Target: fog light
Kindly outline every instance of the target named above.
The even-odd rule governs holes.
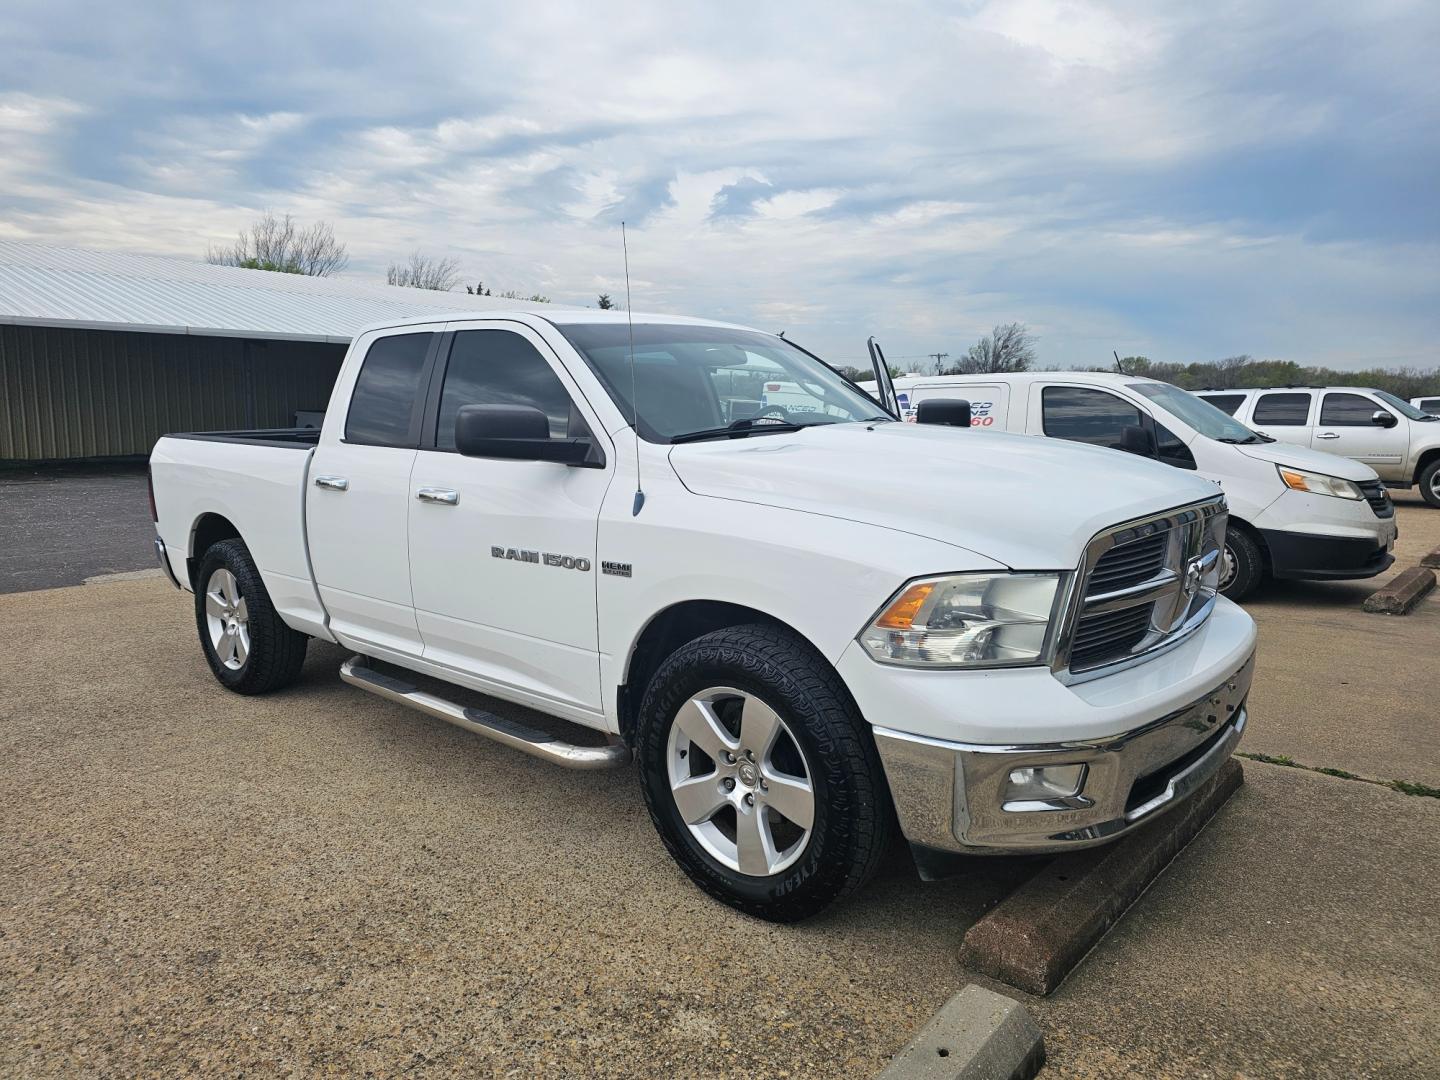
[[[1081,791],[1087,771],[1085,763],[1055,766],[1034,766],[1014,769],[1010,772],[1004,798],[1005,802],[1075,797]]]

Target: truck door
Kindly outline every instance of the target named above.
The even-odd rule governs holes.
[[[306,527],[312,570],[334,634],[347,646],[383,656],[386,651],[412,657],[421,653],[421,641],[413,610],[407,551],[411,469],[415,460],[429,372],[440,335],[434,332],[405,332],[396,330],[370,336],[352,386],[337,385],[334,398],[349,404],[328,416],[311,462],[305,496]]]
[[[1254,403],[1249,426],[1280,441],[1306,446],[1310,446],[1313,429],[1313,394],[1308,391],[1272,391],[1259,394]]]
[[[466,674],[481,687],[520,693],[537,706],[579,719],[601,713],[596,607],[598,513],[613,471],[613,453],[601,468],[463,456],[455,450],[454,427],[458,409],[471,404],[515,404],[536,406],[548,416],[554,438],[590,434],[604,442],[600,424],[544,339],[518,322],[451,324],[452,339],[439,362],[410,491],[410,573],[425,659]]]
[[[1315,449],[1337,454],[1368,464],[1384,479],[1399,480],[1407,456],[1410,425],[1408,419],[1397,417],[1394,412],[1367,396],[1348,392],[1328,392],[1323,394],[1319,421],[1314,430],[1313,445]],[[1376,423],[1376,417],[1389,418],[1386,422]]]

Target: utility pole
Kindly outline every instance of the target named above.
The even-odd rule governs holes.
[[[936,374],[939,374],[941,370],[941,361],[947,358],[950,354],[943,352],[939,352],[931,354],[926,354],[927,357],[933,359],[935,362]]]

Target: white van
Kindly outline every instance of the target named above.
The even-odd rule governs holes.
[[[904,418],[912,421],[921,402],[946,398],[970,401],[972,430],[1042,435],[1141,453],[1214,481],[1223,488],[1231,513],[1221,588],[1232,599],[1244,596],[1267,576],[1291,579],[1342,579],[1371,577],[1390,567],[1396,531],[1393,505],[1375,471],[1365,464],[1261,436],[1202,400],[1168,383],[1111,373],[1083,372],[1040,372],[1019,374],[904,377],[893,381]],[[873,382],[861,386],[873,393]]]
[[[1309,447],[1364,463],[1374,469],[1387,487],[1404,489],[1418,484],[1422,496],[1429,505],[1440,508],[1440,419],[1394,395],[1371,388],[1343,386],[1319,387],[1288,386],[1278,387],[1194,392],[1198,396],[1255,430],[1286,443]]]
[[[1410,404],[1416,408],[1435,416],[1440,416],[1440,397],[1419,397],[1410,399]]]

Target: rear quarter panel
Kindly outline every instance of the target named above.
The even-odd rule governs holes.
[[[285,448],[165,436],[155,445],[150,461],[158,520],[156,528],[170,553],[177,576],[188,586],[187,568],[181,560],[198,558],[204,553],[195,550],[195,528],[206,514],[216,514],[231,522],[249,549],[279,613],[289,625],[304,632],[329,637],[309,567],[303,523],[303,497],[311,451],[307,448]]]

